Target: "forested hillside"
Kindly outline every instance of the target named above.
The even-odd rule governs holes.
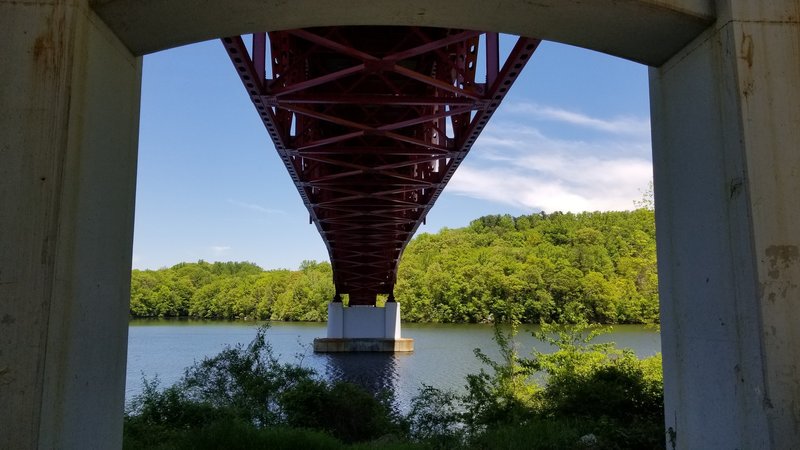
[[[305,261],[297,271],[281,270],[265,271],[255,264],[244,262],[210,263],[201,261],[196,263],[181,263],[167,269],[140,271],[135,269],[132,273],[131,294],[131,314],[135,317],[189,317],[201,319],[262,319],[305,321],[322,321],[327,319],[327,304],[334,294],[330,264]]]
[[[469,227],[442,231],[436,234],[421,234],[409,244],[400,266],[396,296],[403,306],[404,318],[411,321],[471,322],[492,321],[495,314],[511,314],[525,322],[550,321],[572,323],[584,320],[599,323],[648,323],[657,321],[658,308],[654,218],[652,211],[642,209],[630,212],[534,215],[513,218],[509,216],[486,216],[472,222]]]
[[[435,234],[421,233],[409,244],[401,260],[395,294],[402,305],[404,320],[415,322],[488,322],[513,318],[526,322],[536,322],[651,323],[658,320],[658,307],[654,220],[652,210],[640,209],[632,212],[559,213],[522,216],[485,216],[460,229],[445,229]],[[185,263],[156,271],[132,271],[131,314],[135,317],[179,317],[232,319],[236,318],[313,321],[326,320],[326,304],[334,296],[330,264],[305,261],[297,271],[281,270],[264,271],[252,263]]]

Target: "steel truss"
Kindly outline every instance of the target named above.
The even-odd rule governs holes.
[[[273,32],[253,34],[251,51],[240,36],[221,39],[272,140],[327,247],[332,265],[338,301],[340,294],[349,294],[349,305],[375,305],[377,294],[387,294],[392,302],[398,262],[405,247],[540,43],[539,39],[519,38],[501,66],[498,34],[456,29],[370,26],[301,29]],[[475,81],[480,48],[485,48],[485,83]],[[271,76],[267,79],[267,65],[271,66]]]

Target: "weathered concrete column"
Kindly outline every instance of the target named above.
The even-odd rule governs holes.
[[[797,1],[754,2],[731,0],[717,2],[719,18],[715,26],[658,69],[651,69],[651,85],[655,187],[668,447],[684,449],[716,448],[777,449],[795,448],[800,440],[800,181],[800,5]]]
[[[121,447],[127,339],[127,332],[141,65],[89,9],[85,0],[24,2],[0,0],[0,243],[0,448],[112,449]]]

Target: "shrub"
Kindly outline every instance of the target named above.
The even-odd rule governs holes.
[[[511,449],[655,449],[664,447],[663,400],[660,356],[639,361],[631,351],[618,350],[611,344],[591,344],[597,332],[586,333],[586,329],[543,326],[537,337],[557,349],[550,354],[534,351],[531,357],[520,357],[513,341],[515,328],[509,334],[496,327],[495,337],[502,359],[495,362],[478,349],[474,352],[487,368],[467,377],[465,395],[424,386],[411,403],[411,412],[402,418],[391,403],[391,392],[376,396],[353,384],[320,380],[312,370],[296,365],[279,363],[266,339],[266,326],[259,329],[254,340],[247,346],[226,347],[220,354],[192,365],[177,384],[161,390],[157,379],[145,380],[143,392],[134,398],[126,411],[124,436],[126,449],[295,448],[348,448],[347,444],[360,443],[356,448]]]
[[[285,417],[285,422],[287,426],[325,431],[347,443],[367,441],[388,434],[401,432],[401,428],[390,402],[392,396],[375,397],[362,388],[347,382],[329,382],[317,380],[303,380],[284,393],[280,400]]]
[[[315,374],[313,370],[298,365],[279,362],[265,336],[267,325],[258,329],[256,336],[251,343],[246,346],[227,347],[215,357],[207,358],[187,369],[178,387],[187,398],[197,403],[206,403],[215,407],[232,410],[241,418],[258,426],[267,426],[281,423],[283,418],[279,400],[283,393],[300,383],[312,380]]]
[[[471,441],[471,448],[486,450],[500,449],[505,450],[573,450],[582,448],[577,444],[585,433],[581,432],[580,425],[572,421],[549,418],[537,418],[528,421],[524,424],[508,425],[498,425],[474,437]]]
[[[547,383],[542,395],[544,409],[552,414],[587,417],[621,419],[631,417],[663,417],[663,385],[660,363],[660,355],[640,361],[631,350],[618,350],[612,343],[596,344],[590,343],[600,332],[593,331],[584,336],[584,328],[559,329],[545,325],[536,337],[558,348],[555,352],[548,354],[536,351],[528,364],[545,372]]]
[[[461,397],[452,392],[438,389],[424,384],[419,393],[412,399],[410,412],[407,417],[410,436],[417,441],[427,442],[436,448],[454,448],[462,444],[466,435],[466,430],[463,423],[464,418],[461,409]]]
[[[500,362],[494,361],[479,349],[475,349],[475,355],[482,363],[490,368],[489,372],[482,369],[478,374],[467,375],[467,393],[464,398],[465,410],[464,418],[467,425],[474,430],[480,430],[488,426],[526,422],[535,408],[540,388],[533,380],[535,369],[529,362],[519,356],[514,339],[516,328],[513,324],[511,330],[505,333],[497,324],[494,328],[494,340],[499,347],[501,358]]]
[[[294,364],[280,363],[274,355],[266,337],[267,326],[259,328],[251,344],[227,347],[217,355],[203,360],[188,368],[179,382],[163,390],[159,389],[158,379],[144,380],[143,392],[134,398],[126,410],[125,427],[126,445],[136,448],[156,447],[181,437],[185,441],[196,434],[187,432],[193,430],[202,435],[208,427],[233,428],[250,427],[254,439],[261,439],[255,430],[279,427],[292,427],[321,431],[347,442],[359,442],[377,438],[392,433],[402,435],[405,431],[404,422],[391,404],[392,392],[376,396],[355,385],[343,382],[329,382],[318,379],[313,370]]]
[[[531,357],[520,357],[513,341],[514,329],[508,334],[495,327],[495,339],[501,354],[501,361],[494,361],[476,348],[476,355],[489,369],[467,376],[466,393],[462,395],[427,387],[412,402],[412,412],[409,417],[413,436],[443,448],[454,447],[456,443],[466,442],[470,448],[493,449],[564,448],[635,449],[663,448],[663,388],[660,356],[639,360],[631,351],[616,349],[612,343],[596,344],[590,343],[601,331],[589,331],[584,327],[557,328],[545,324],[535,336],[541,341],[555,347],[555,353],[544,353],[535,349]]]
[[[663,385],[660,355],[642,360],[638,359],[632,351],[615,349],[613,343],[595,344],[590,343],[600,332],[596,331],[585,333],[586,329],[581,327],[561,328],[544,325],[536,337],[557,347],[556,352],[548,354],[536,351],[528,364],[546,372],[546,385],[541,394],[542,400],[538,414],[542,416],[577,420],[592,424],[591,432],[598,437],[597,448],[612,449],[632,449],[664,448]]]

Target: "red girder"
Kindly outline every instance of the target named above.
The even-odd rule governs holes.
[[[223,43],[327,247],[332,264],[337,294],[349,294],[351,305],[374,305],[378,294],[391,294],[396,279],[397,263],[405,247],[540,42],[538,39],[519,38],[506,61],[500,64],[498,34],[455,29],[363,26],[314,28],[272,32],[255,34],[250,52],[241,37],[223,38]],[[484,35],[486,83],[477,83],[475,78],[480,37]],[[267,79],[267,63],[271,67],[272,77]]]

